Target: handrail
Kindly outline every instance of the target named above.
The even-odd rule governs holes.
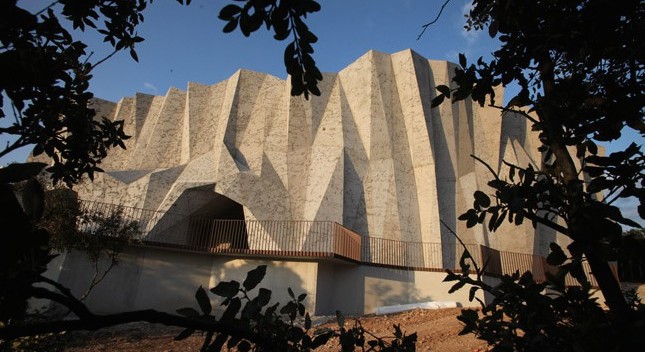
[[[145,245],[173,248],[210,253],[273,257],[318,258],[337,258],[363,264],[407,269],[431,271],[460,270],[459,262],[465,249],[461,246],[456,246],[453,253],[447,255],[441,243],[410,242],[366,236],[362,236],[335,222],[329,221],[257,220],[232,220],[197,217],[174,212],[164,212],[91,201],[80,201],[83,212],[109,215],[118,212],[124,222],[135,222],[138,232],[134,239]],[[530,269],[536,281],[545,281],[547,272],[555,272],[556,268],[549,265],[543,256],[496,250],[480,244],[465,244],[466,248],[477,263],[489,275],[499,277],[505,274],[511,274],[518,270],[522,273]],[[83,231],[96,225],[85,222],[79,224],[79,230]],[[576,280],[569,275],[565,279],[566,285],[577,285]],[[583,261],[584,273],[591,273],[588,264]],[[589,275],[592,286],[598,286],[595,277]]]

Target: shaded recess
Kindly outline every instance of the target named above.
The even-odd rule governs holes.
[[[211,249],[225,248],[248,249],[248,237],[244,221],[244,210],[242,205],[231,199],[214,191],[214,183],[184,190],[173,204],[170,212],[159,221],[160,226],[169,221],[175,223],[163,232],[171,234],[186,233],[186,244],[190,247],[203,247]]]

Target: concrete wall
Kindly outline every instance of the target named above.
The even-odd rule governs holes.
[[[122,253],[119,263],[107,276],[104,281],[95,287],[87,298],[86,303],[91,310],[97,313],[114,313],[128,310],[153,309],[174,313],[177,308],[188,307],[198,308],[194,295],[200,285],[207,289],[215,286],[218,282],[233,280],[243,283],[247,272],[259,265],[268,264],[267,275],[258,287],[263,287],[273,291],[271,305],[275,302],[286,303],[289,298],[286,288],[291,287],[296,294],[308,293],[306,304],[309,311],[314,311],[315,301],[317,264],[313,262],[252,260],[204,254],[136,247],[129,247]],[[78,297],[83,293],[90,283],[94,269],[85,254],[80,252],[69,252],[66,257],[58,278],[59,282],[71,289],[72,293]],[[210,294],[214,308],[219,306],[220,300],[217,296]],[[106,268],[107,262],[104,258],[100,263],[101,268]],[[257,293],[257,288],[251,292],[251,296]]]
[[[257,288],[263,287],[272,290],[271,304],[278,302],[285,304],[290,299],[286,288],[291,288],[296,295],[307,293],[305,304],[308,311],[318,315],[333,315],[336,309],[350,315],[361,315],[375,312],[376,307],[382,306],[433,301],[456,301],[464,306],[473,305],[467,300],[468,290],[461,290],[453,294],[447,294],[452,284],[442,282],[446,274],[439,272],[419,272],[328,261],[288,260],[275,261],[259,259],[245,259],[223,256],[139,247],[128,247],[122,254],[118,265],[92,291],[85,302],[91,310],[97,313],[114,313],[132,310],[149,309],[171,312],[183,307],[198,308],[194,295],[199,286],[212,288],[222,281],[236,280],[241,283],[246,277],[246,273],[259,265],[267,265],[267,275]],[[85,291],[91,280],[94,267],[83,252],[70,252],[52,263],[51,276],[67,287],[78,297]],[[218,307],[222,300],[217,296],[210,294],[213,307]],[[99,264],[102,269],[109,264],[104,257]],[[257,289],[251,292],[251,298],[257,293]]]
[[[369,266],[328,263],[320,263],[318,271],[318,296],[315,314],[322,315],[332,314],[336,310],[340,310],[346,314],[357,315],[374,313],[377,307],[383,306],[434,301],[455,301],[464,306],[476,306],[477,302],[468,302],[468,289],[463,289],[448,295],[449,288],[455,283],[448,283],[442,282],[446,275],[442,272],[412,271]],[[484,300],[483,293],[479,292],[476,296]]]

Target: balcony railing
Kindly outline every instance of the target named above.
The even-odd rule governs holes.
[[[279,257],[293,257],[314,258],[333,257],[357,262],[361,261],[361,236],[334,222],[328,221],[307,221],[225,220],[191,216],[177,213],[156,211],[97,202],[82,201],[83,212],[103,215],[118,214],[124,223],[133,223],[137,229],[133,240],[147,245],[210,253]],[[86,231],[97,225],[86,221],[79,224],[80,231]]]
[[[83,201],[81,206],[85,212],[106,215],[118,213],[123,222],[136,224],[137,231],[134,240],[145,245],[201,252],[248,256],[291,258],[336,258],[362,264],[414,270],[433,271],[460,270],[459,261],[465,248],[457,245],[450,253],[440,243],[410,242],[371,237],[364,237],[332,221],[307,221],[229,220],[213,219],[169,212],[162,212],[97,202]],[[545,258],[537,255],[500,251],[478,244],[465,244],[466,248],[480,268],[484,266],[488,275],[497,276],[530,270],[537,281],[545,281],[547,272],[555,272],[556,268],[547,264]],[[583,267],[593,286],[598,286],[588,265],[585,261]],[[97,225],[82,221],[79,225],[81,231]],[[576,280],[568,276],[565,284],[576,285]]]

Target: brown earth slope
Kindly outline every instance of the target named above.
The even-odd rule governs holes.
[[[393,324],[400,324],[403,331],[407,333],[417,332],[418,336],[417,351],[462,352],[487,351],[487,345],[472,335],[459,336],[462,325],[456,318],[461,309],[442,309],[440,310],[415,310],[391,315],[362,317],[360,320],[364,328],[377,336],[391,336],[393,329]],[[63,351],[76,352],[122,351],[126,352],[147,351],[175,352],[182,351],[198,351],[201,345],[202,339],[201,335],[197,333],[189,338],[181,341],[174,341],[173,338],[181,329],[150,324],[136,323],[95,332],[74,332],[65,338]],[[321,352],[334,351],[339,351],[338,340],[332,340],[326,345],[316,350]],[[336,327],[335,322],[331,321],[322,326]],[[348,318],[346,324],[353,324],[353,320]]]

